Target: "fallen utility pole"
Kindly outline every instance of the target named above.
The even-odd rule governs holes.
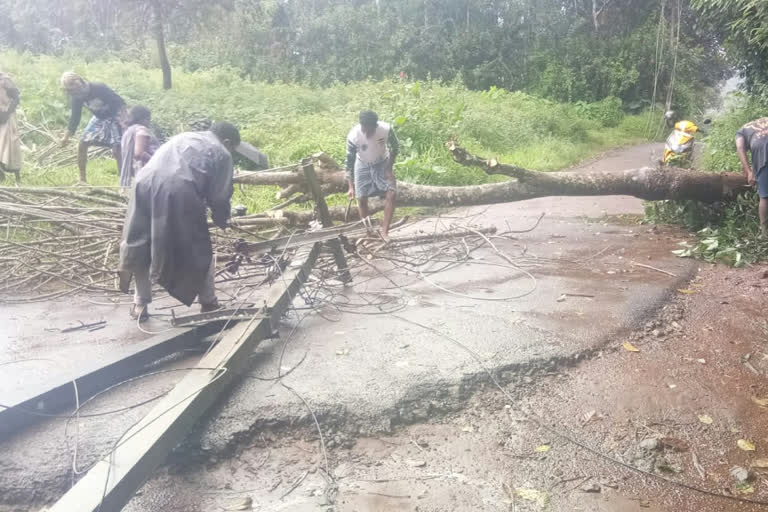
[[[350,237],[367,235],[367,229],[361,221],[331,227],[320,230],[294,234],[259,242],[237,242],[234,249],[253,257],[262,254],[278,252],[303,246],[318,242],[323,242],[335,239],[339,239],[343,236]],[[408,217],[404,217],[390,225],[390,231],[407,223]],[[378,224],[377,219],[371,219],[372,227]]]
[[[48,511],[50,512],[115,512],[121,510],[177,444],[183,440],[189,430],[203,415],[210,406],[220,400],[220,396],[248,366],[248,357],[261,340],[270,336],[282,313],[286,311],[300,287],[307,278],[320,251],[320,244],[315,243],[309,250],[297,253],[291,265],[272,286],[266,299],[266,310],[270,312],[270,316],[241,322],[227,332],[222,339],[197,365],[198,370],[192,370],[140,422],[129,429],[116,443],[112,453],[100,461]]]
[[[176,317],[172,309],[171,325],[175,327],[183,327],[219,321],[226,321],[231,322],[250,319],[257,315],[264,313],[263,308],[243,307],[244,308],[222,309],[205,313],[194,314]]]
[[[333,223],[320,184],[311,159],[305,159],[302,163],[302,170],[307,181],[310,190],[315,201],[318,214],[323,228],[333,228]],[[337,237],[326,242],[332,251],[341,282],[349,283],[352,280],[343,251],[341,243]]]
[[[115,384],[135,375],[144,367],[162,358],[186,348],[220,329],[224,322],[177,330],[157,335],[149,339],[135,344],[130,353],[116,356],[109,362],[87,370],[73,378],[62,378],[55,384],[42,390],[29,386],[25,395],[3,399],[7,408],[0,409],[0,440],[5,439],[21,429],[61,412],[72,408],[76,402],[76,395],[82,401]]]
[[[366,229],[360,221],[352,223],[346,224],[320,230],[294,234],[260,242],[247,242],[237,243],[235,247],[236,251],[245,253],[252,256],[274,252],[282,252],[283,250],[290,249],[318,242],[324,242],[330,240],[337,239],[342,236],[362,235],[366,233]]]

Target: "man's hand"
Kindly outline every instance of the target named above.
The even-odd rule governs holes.
[[[68,132],[67,131],[60,141],[60,146],[66,146],[70,138],[71,134]]]
[[[348,199],[351,200],[355,199],[355,191],[354,186],[350,183],[348,191]]]
[[[750,170],[747,174],[747,179],[748,183],[750,186],[754,186],[756,183],[756,178],[753,172]]]

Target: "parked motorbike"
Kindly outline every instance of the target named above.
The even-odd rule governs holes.
[[[690,163],[693,152],[695,140],[695,136],[699,128],[694,122],[687,120],[682,120],[674,124],[674,129],[666,140],[664,154],[662,162],[667,165],[684,166]],[[712,121],[706,118],[702,124],[708,124]]]

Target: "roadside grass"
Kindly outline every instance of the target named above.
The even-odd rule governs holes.
[[[453,137],[474,153],[535,170],[550,171],[567,167],[609,148],[641,142],[644,138],[645,117],[624,115],[619,101],[611,98],[595,104],[561,104],[522,93],[495,89],[483,92],[470,91],[460,85],[434,82],[366,81],[323,88],[312,88],[293,84],[267,83],[248,80],[239,70],[225,67],[195,72],[175,70],[173,90],[161,91],[159,70],[146,69],[135,63],[113,60],[88,62],[72,57],[59,58],[0,51],[3,69],[13,76],[22,93],[20,114],[26,121],[56,135],[63,133],[68,115],[67,99],[57,83],[61,72],[71,69],[94,81],[105,82],[125,98],[129,105],[144,104],[153,110],[153,121],[165,137],[191,128],[190,123],[201,119],[230,120],[241,128],[242,137],[268,154],[272,165],[285,165],[322,150],[341,163],[344,157],[346,132],[356,123],[358,111],[371,107],[395,126],[402,146],[396,169],[399,180],[430,185],[468,185],[492,182],[505,178],[486,176],[480,169],[463,167],[453,162],[443,145]],[[77,180],[76,167],[41,168],[30,165],[22,171],[24,183],[39,185],[73,185]],[[246,204],[251,212],[261,211],[277,204],[274,188],[239,187],[232,202]],[[106,159],[89,162],[88,178],[91,183],[104,186],[117,186],[115,162]],[[48,143],[32,132],[24,140],[29,145]],[[330,198],[333,204],[346,204],[342,196]]]

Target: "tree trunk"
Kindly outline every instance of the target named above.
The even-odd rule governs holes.
[[[599,17],[600,11],[597,7],[597,4],[598,0],[592,0],[592,17],[593,21],[594,29],[596,33],[599,32]]]
[[[603,13],[612,0],[603,0],[603,4],[602,7],[598,8],[598,4],[599,0],[592,0],[592,17],[595,33],[598,33],[602,24],[600,17]]]
[[[172,88],[172,73],[170,63],[167,54],[163,26],[162,7],[159,0],[150,0],[153,12],[153,24],[152,28],[156,41],[158,49],[158,55],[163,75],[163,87],[166,91]]]
[[[397,206],[425,206],[448,207],[502,203],[548,196],[577,196],[626,195],[648,200],[683,199],[712,202],[728,200],[748,186],[743,175],[724,173],[719,174],[672,168],[653,168],[647,167],[615,172],[537,172],[476,157],[451,141],[446,145],[456,161],[464,165],[481,167],[487,174],[502,174],[513,178],[508,181],[486,185],[447,187],[419,185],[402,182],[398,183]],[[234,182],[245,184],[290,186],[295,184],[300,185],[296,191],[305,190],[304,179],[298,169],[285,171],[283,167],[280,171],[261,171],[236,176]],[[319,177],[327,193],[345,191],[347,187],[344,171],[328,156],[322,153],[313,156]]]

